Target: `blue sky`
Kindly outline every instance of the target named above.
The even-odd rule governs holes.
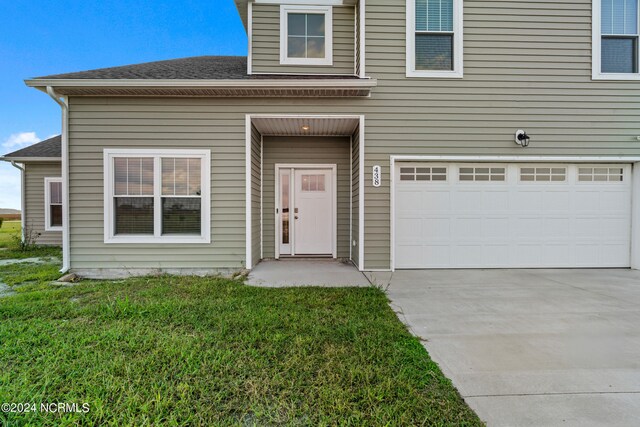
[[[14,0],[1,2],[0,9],[3,22],[0,29],[0,154],[5,154],[59,133],[61,128],[60,109],[47,95],[25,86],[23,80],[30,77],[159,60],[202,55],[246,55],[246,34],[238,15],[233,0],[149,0],[145,1],[117,0]],[[6,162],[0,162],[0,208],[20,208],[20,174]]]

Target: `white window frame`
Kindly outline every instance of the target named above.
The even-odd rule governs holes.
[[[602,47],[601,43],[602,39],[602,0],[592,0],[592,80],[640,80],[640,69],[638,73],[603,73],[601,70],[602,60],[601,56],[602,52]],[[640,57],[640,39],[637,44],[639,52],[637,52],[637,56]],[[638,12],[638,23],[639,21],[638,29],[640,32],[640,12]]]
[[[415,41],[416,29],[415,0],[406,0],[406,77],[433,78],[463,78],[464,72],[464,54],[463,50],[464,42],[464,11],[463,0],[453,0],[453,31],[454,35],[453,50],[453,55],[454,65],[453,70],[416,70]]]
[[[332,6],[281,5],[280,10],[280,65],[287,65],[329,66],[333,66],[333,10]],[[325,58],[288,58],[288,13],[313,14],[325,14]]]
[[[211,150],[175,150],[169,149],[165,150],[145,149],[104,149],[104,244],[111,244],[123,243],[128,244],[207,244],[211,243],[210,223],[211,219],[210,162]],[[154,163],[154,235],[115,235],[114,190],[114,160],[118,157],[153,157]],[[201,158],[201,236],[161,235],[162,215],[162,209],[161,158]]]
[[[63,226],[51,226],[50,202],[51,198],[50,189],[50,184],[55,182],[62,184],[62,177],[44,177],[45,193],[45,231],[58,232],[63,230]]]

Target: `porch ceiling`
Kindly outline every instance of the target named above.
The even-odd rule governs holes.
[[[264,136],[352,136],[359,124],[359,119],[354,117],[254,117],[252,122],[258,131]]]

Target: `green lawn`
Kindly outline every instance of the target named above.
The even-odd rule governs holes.
[[[362,425],[482,425],[430,358],[419,341],[408,333],[388,305],[386,295],[376,288],[344,289],[266,289],[249,287],[240,282],[223,279],[167,276],[116,281],[85,281],[73,287],[49,286],[49,281],[57,276],[54,264],[0,267],[0,280],[16,286],[17,295],[0,299],[0,402],[46,402],[87,403],[91,406],[87,414],[4,414],[6,425]]]
[[[14,242],[13,237],[20,235],[21,231],[21,221],[4,221],[2,227],[0,227],[0,248],[5,248],[11,246]]]

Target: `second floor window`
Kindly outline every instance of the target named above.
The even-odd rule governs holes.
[[[602,5],[602,58],[602,73],[638,73],[638,0],[603,0]]]
[[[462,0],[407,0],[407,77],[462,77],[462,54],[462,40],[463,36],[462,25]]]
[[[593,58],[594,78],[625,79],[640,79],[639,68],[639,43],[640,33],[638,0],[593,0]]]
[[[281,64],[290,65],[332,65],[332,7],[302,6],[298,7],[288,6],[281,6],[281,41],[280,45],[281,57]]]

